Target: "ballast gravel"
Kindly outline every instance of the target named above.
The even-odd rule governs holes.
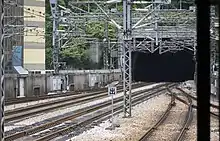
[[[176,100],[176,104],[171,110],[169,114],[165,120],[151,135],[147,140],[152,141],[170,141],[175,140],[180,132],[180,131],[185,120],[185,117],[188,110],[188,106]]]
[[[19,104],[14,104],[5,106],[5,110],[7,111],[8,110],[13,110],[17,108],[20,108],[32,105],[43,103],[57,100],[64,99],[68,97],[70,98],[74,96],[75,95],[72,95],[68,96],[64,96],[60,97],[52,98],[41,100],[34,101],[21,103]]]
[[[185,136],[185,140],[190,141],[196,141],[197,139],[197,114],[195,109],[194,112],[194,117],[192,122],[190,126],[188,131],[187,131]],[[219,139],[219,128],[218,119],[215,118],[211,116],[211,122],[210,126],[211,130],[210,135],[211,139],[209,140],[214,141],[218,141]],[[183,89],[188,93],[196,97],[196,87],[194,82],[192,81],[188,81],[179,87]],[[210,102],[215,105],[218,105],[218,101],[213,97],[211,97]],[[214,108],[211,107],[210,110],[213,112],[218,112],[218,110]],[[196,105],[196,101],[192,101],[194,102],[192,103]]]
[[[30,117],[27,119],[10,124],[10,122],[5,125],[5,130],[6,132],[12,130],[16,128],[27,126],[29,126],[48,119],[51,118],[64,115],[65,114],[70,113],[76,110],[83,108],[100,103],[106,101],[110,100],[111,98],[112,97],[107,97],[102,99],[94,100],[94,101],[82,104],[78,104],[63,108],[59,109],[54,110],[56,111],[47,112],[49,113],[44,113],[37,115],[33,117]],[[137,91],[149,89],[157,86],[162,84],[164,83],[156,83],[158,84],[154,84],[138,88],[133,89],[132,92],[136,92]],[[122,92],[114,96],[114,98],[116,98],[124,95],[123,94]]]
[[[219,141],[220,137],[219,139],[219,123],[218,119],[211,117],[211,122],[210,126],[211,130],[210,128],[211,132],[211,141]]]
[[[132,108],[132,117],[130,118],[123,118],[123,113],[119,114],[115,118],[117,124],[120,124],[120,127],[119,127],[114,130],[109,130],[105,129],[108,128],[111,124],[109,120],[105,121],[99,125],[87,131],[85,131],[81,134],[70,139],[70,141],[123,141],[134,141],[139,140],[149,127],[153,125],[157,120],[164,112],[167,108],[168,105],[170,101],[170,97],[166,95],[161,95],[156,97],[137,105]]]
[[[136,141],[140,139],[145,133],[159,118],[166,109],[170,99],[170,97],[164,95],[151,99],[132,108],[132,118],[127,119],[123,118],[123,114],[120,114],[116,119],[121,126],[112,131],[105,129],[111,125],[110,121],[106,121],[90,130],[85,131],[81,134],[72,138],[68,141],[128,141]],[[151,141],[157,141],[174,140],[177,136],[181,129],[187,113],[188,107],[184,104],[176,100],[176,106],[174,107],[169,115],[162,125],[156,130],[148,140]],[[188,129],[184,137],[184,140],[191,141],[197,141],[197,121],[196,108],[193,111],[193,120]],[[219,140],[218,120],[215,118],[211,118],[211,141],[215,141]],[[195,95],[195,88],[190,80],[191,88],[181,87],[188,92],[190,92]],[[188,98],[181,97],[186,100]]]
[[[190,126],[189,127],[189,131],[188,129],[185,136],[185,140],[188,141],[197,141],[197,117],[196,110],[194,113],[194,117],[192,122]],[[219,137],[218,126],[219,128],[218,124],[218,120],[216,118],[212,118],[211,116],[211,121],[210,128],[211,132],[210,133],[210,141],[219,141]]]
[[[195,97],[197,97],[196,90],[196,86],[193,80],[189,80],[191,81],[187,81],[180,85],[179,88],[181,88],[188,93]],[[211,95],[210,100],[211,103],[215,105],[219,105],[219,103],[217,97],[213,95]]]

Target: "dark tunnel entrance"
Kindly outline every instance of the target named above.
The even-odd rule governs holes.
[[[194,78],[195,63],[193,57],[193,52],[192,52],[184,50],[174,53],[168,52],[161,54],[159,54],[159,52],[152,53],[146,52],[148,53],[138,52],[132,52],[132,76],[134,81],[153,82],[181,82],[189,80],[193,80]]]

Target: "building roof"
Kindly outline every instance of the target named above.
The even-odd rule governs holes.
[[[28,75],[28,71],[21,66],[14,66],[14,68],[18,74],[23,75]]]

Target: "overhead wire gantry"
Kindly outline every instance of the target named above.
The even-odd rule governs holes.
[[[68,47],[69,38],[80,37],[86,38],[90,42],[94,42],[94,37],[93,37],[85,33],[85,24],[91,21],[104,21],[105,25],[105,40],[103,40],[105,51],[104,60],[105,68],[110,69],[114,68],[112,64],[111,57],[112,50],[118,52],[119,68],[121,68],[123,76],[124,98],[124,117],[131,117],[131,84],[132,80],[131,71],[131,52],[136,51],[149,52],[153,53],[158,50],[161,54],[168,51],[173,52],[185,49],[191,50],[193,53],[195,46],[195,30],[192,25],[194,25],[193,21],[195,21],[195,12],[189,11],[182,9],[161,9],[162,5],[170,4],[171,1],[162,0],[158,1],[120,0],[99,1],[91,0],[79,0],[75,1],[71,1],[67,4],[71,7],[71,9],[60,6],[59,7],[58,18],[52,18],[55,19],[59,19],[60,25],[65,25],[65,30],[53,31],[53,39],[58,37],[57,41],[67,38],[60,46],[62,48]],[[115,26],[117,30],[117,40],[111,41],[108,37],[108,32],[107,28],[109,23]],[[60,48],[56,46],[60,43],[56,43],[54,46],[53,57],[54,68],[56,71],[58,59],[55,54],[58,54]],[[134,4],[139,5],[144,5],[146,8],[132,8]],[[122,11],[118,11],[118,6],[122,3]],[[163,38],[173,38],[170,40],[162,41]],[[55,36],[55,33],[59,33],[59,36]],[[117,45],[111,45],[114,41]],[[175,25],[172,26],[173,20]],[[69,13],[67,14],[60,14],[62,13]],[[192,29],[188,28],[192,26]],[[141,41],[136,39],[142,39]],[[110,9],[109,7],[114,7]]]

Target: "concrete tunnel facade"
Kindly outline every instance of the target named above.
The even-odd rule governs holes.
[[[181,50],[183,51],[178,51],[175,53],[168,52],[161,54],[159,54],[159,52],[152,53],[146,52],[148,53],[138,52],[132,52],[132,78],[134,81],[155,82],[182,82],[188,80],[194,80],[195,62],[193,58],[193,52],[192,52],[185,50]]]

